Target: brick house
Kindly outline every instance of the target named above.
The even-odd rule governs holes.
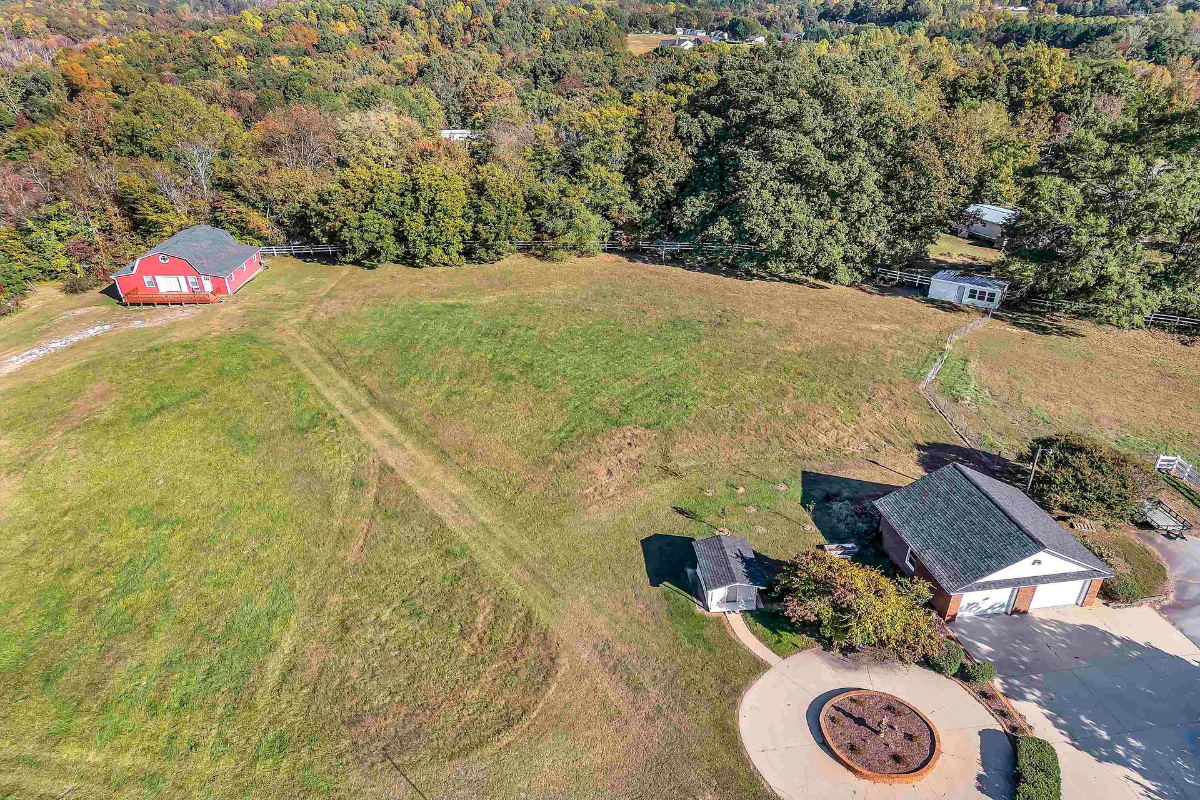
[[[919,576],[934,585],[934,605],[941,616],[949,621],[960,615],[1016,614],[1046,607],[1093,604],[1103,579],[1114,577],[1107,567],[1020,490],[959,464],[951,464],[876,501],[884,550],[904,574]]]

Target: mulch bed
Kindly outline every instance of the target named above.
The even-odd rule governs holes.
[[[902,774],[916,771],[932,757],[935,745],[932,729],[913,709],[892,697],[870,692],[862,692],[838,699],[824,709],[824,729],[831,743],[847,760],[860,767],[881,774]]]

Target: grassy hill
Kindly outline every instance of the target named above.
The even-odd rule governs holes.
[[[429,797],[767,796],[737,742],[736,702],[762,667],[729,636],[721,619],[696,613],[679,568],[693,538],[729,527],[775,559],[854,532],[854,505],[958,454],[944,423],[912,388],[947,333],[972,317],[906,297],[820,284],[757,281],[601,256],[556,264],[517,256],[484,268],[363,270],[280,259],[238,297],[190,312],[122,310],[106,298],[36,293],[28,310],[0,323],[0,359],[104,320],[116,327],[0,376],[0,686],[16,711],[0,719],[0,795],[57,797],[73,786],[91,796],[347,797],[419,790]],[[1187,349],[1156,334],[1087,330],[1068,340],[994,322],[958,349],[982,390],[997,399],[1008,374],[1014,397],[1035,395],[1019,371],[1091,347],[1114,394],[1158,363],[1164,389]],[[1136,431],[1148,407],[1080,401],[1073,420],[1102,431]],[[1109,358],[1111,335],[1152,356],[1150,362]],[[992,424],[993,405],[962,404],[975,423]],[[1196,385],[1175,383],[1179,403],[1195,402]],[[1021,356],[990,349],[993,335]],[[1034,428],[1004,429],[1014,442]]]

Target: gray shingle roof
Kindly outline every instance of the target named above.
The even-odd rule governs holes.
[[[939,271],[933,275],[931,279],[977,286],[999,291],[1006,291],[1011,282],[1001,279],[968,273],[957,270],[947,270]]]
[[[951,593],[992,587],[982,584],[973,586],[985,577],[1045,550],[1100,574],[1092,577],[1112,577],[1109,569],[1021,491],[960,464],[951,464],[875,502],[882,516],[915,553],[941,587]],[[1037,581],[1023,579],[1018,585],[1029,585]],[[1071,573],[1077,578],[1087,577],[1087,573]]]
[[[160,254],[172,255],[187,260],[198,273],[214,277],[227,277],[260,249],[256,246],[240,244],[226,231],[206,225],[197,225],[181,231],[145,253],[142,257]],[[114,273],[114,277],[133,273],[132,263]]]
[[[699,573],[706,588],[710,590],[736,584],[747,584],[762,587],[766,586],[765,575],[761,566],[758,562],[750,545],[746,539],[725,535],[718,535],[693,542]]]

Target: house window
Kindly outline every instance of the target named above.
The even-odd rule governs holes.
[[[905,565],[911,570],[915,571],[915,562],[913,550],[910,547],[907,551],[905,558]]]
[[[158,257],[159,261],[164,264],[169,263],[169,256],[161,253]]]
[[[145,275],[143,278],[144,286],[151,289],[155,288],[155,282],[153,276]]]

